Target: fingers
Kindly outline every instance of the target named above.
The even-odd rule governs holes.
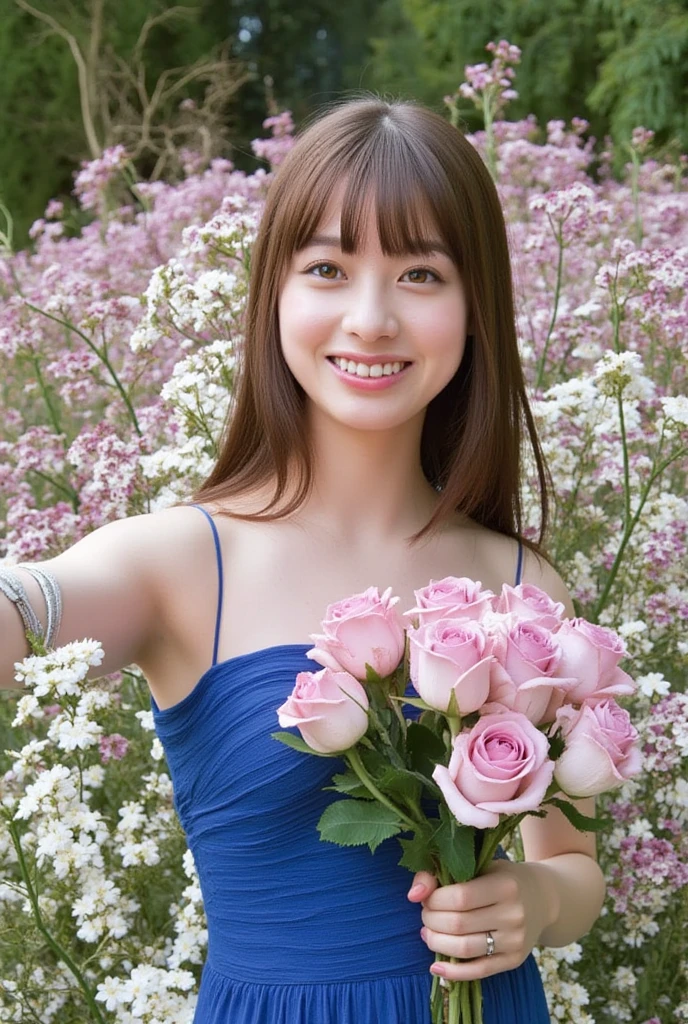
[[[418,902],[424,900],[433,892],[437,889],[438,881],[436,877],[428,872],[421,871],[415,874],[408,895],[409,900],[413,902]]]
[[[421,936],[431,951],[466,961],[478,958],[486,958],[493,962],[497,959],[498,950],[502,958],[506,951],[500,947],[504,936],[498,931],[492,931],[495,951],[491,957],[487,958],[487,943],[486,932],[474,933],[467,935],[450,935],[433,931],[425,926],[421,931]],[[452,974],[447,973],[446,977],[452,978]]]

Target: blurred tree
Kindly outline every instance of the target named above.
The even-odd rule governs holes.
[[[515,84],[520,97],[509,105],[508,117],[515,119],[535,112],[540,123],[577,116],[591,120],[591,131],[600,138],[608,123],[587,106],[586,97],[596,80],[597,68],[604,55],[598,36],[609,22],[609,17],[589,0],[498,0],[488,5],[479,0],[385,0],[379,10],[370,41],[373,57],[368,66],[365,84],[372,88],[414,97],[437,110],[444,111],[443,95],[452,94],[463,80],[465,65],[490,60],[484,45],[490,40],[506,39],[523,50]],[[471,103],[465,106],[465,124],[471,131],[480,126],[479,115]]]
[[[262,119],[276,111],[270,107],[274,103],[279,110],[290,109],[297,124],[315,109],[341,95],[344,90],[361,88],[360,81],[367,58],[367,40],[379,0],[349,0],[346,4],[334,5],[328,0],[314,0],[298,4],[282,0],[206,0],[201,22],[217,36],[232,35],[232,53],[243,60],[256,77],[243,88],[236,133],[233,137],[233,158],[239,167],[246,169],[256,166],[249,141],[262,133]]]
[[[658,142],[667,143],[675,139],[683,151],[688,147],[688,1],[678,0],[589,0],[605,20],[605,30],[599,35],[604,57],[597,82],[588,97],[589,106],[608,120],[613,138],[628,138],[633,128],[641,125],[654,131]]]
[[[42,212],[49,197],[70,192],[73,173],[82,159],[95,157],[106,147],[122,142],[137,158],[144,177],[179,171],[173,158],[181,145],[189,145],[211,156],[228,147],[231,102],[246,76],[239,59],[230,56],[200,21],[203,0],[193,0],[185,5],[129,0],[0,0],[0,59],[3,63],[0,105],[0,198],[16,216],[16,236],[21,244],[31,221]],[[192,101],[188,109],[179,109],[183,100]]]

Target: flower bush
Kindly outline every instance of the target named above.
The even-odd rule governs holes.
[[[688,194],[684,174],[687,157],[673,159],[653,150],[652,132],[639,126],[628,143],[622,180],[611,177],[612,142],[596,153],[585,122],[506,121],[519,51],[504,41],[490,45],[493,63],[466,69],[466,85],[445,100],[456,123],[463,103],[476,103],[485,114],[485,130],[468,137],[493,172],[507,218],[516,281],[519,340],[536,418],[559,498],[549,547],[575,599],[577,614],[622,634],[639,687],[633,699],[621,697],[641,735],[645,771],[597,802],[616,827],[597,841],[609,889],[602,917],[580,944],[536,951],[553,1018],[563,1022],[661,1024],[688,1021],[686,911],[688,844],[688,698],[685,694],[688,609],[688,398]],[[228,160],[218,160],[177,184],[133,182],[125,154],[117,150],[78,174],[74,195],[95,217],[76,237],[65,231],[65,207],[53,201],[32,230],[33,251],[12,252],[10,218],[0,228],[0,378],[3,382],[3,415],[0,427],[0,565],[48,559],[112,519],[160,509],[189,494],[214,464],[221,425],[231,404],[235,359],[240,349],[251,249],[272,172],[240,173]],[[136,665],[93,683],[84,676],[103,657],[97,641],[82,640],[55,651],[38,650],[17,669],[24,691],[4,695],[0,709],[0,1016],[9,1022],[190,1022],[206,941],[201,892],[173,805],[170,779],[153,726],[146,683]],[[286,112],[266,122],[272,137],[254,142],[255,152],[277,166],[291,144],[292,121]],[[529,535],[535,536],[537,510],[524,487]]]

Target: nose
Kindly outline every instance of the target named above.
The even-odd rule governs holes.
[[[399,327],[397,318],[389,307],[389,302],[381,290],[371,286],[351,294],[351,301],[342,319],[342,329],[344,333],[354,335],[366,342],[373,342],[382,337],[394,338],[397,334]]]

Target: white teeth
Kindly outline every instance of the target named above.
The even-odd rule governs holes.
[[[401,362],[368,365],[337,357],[333,357],[333,361],[344,371],[363,378],[387,376],[400,371],[405,364]]]

